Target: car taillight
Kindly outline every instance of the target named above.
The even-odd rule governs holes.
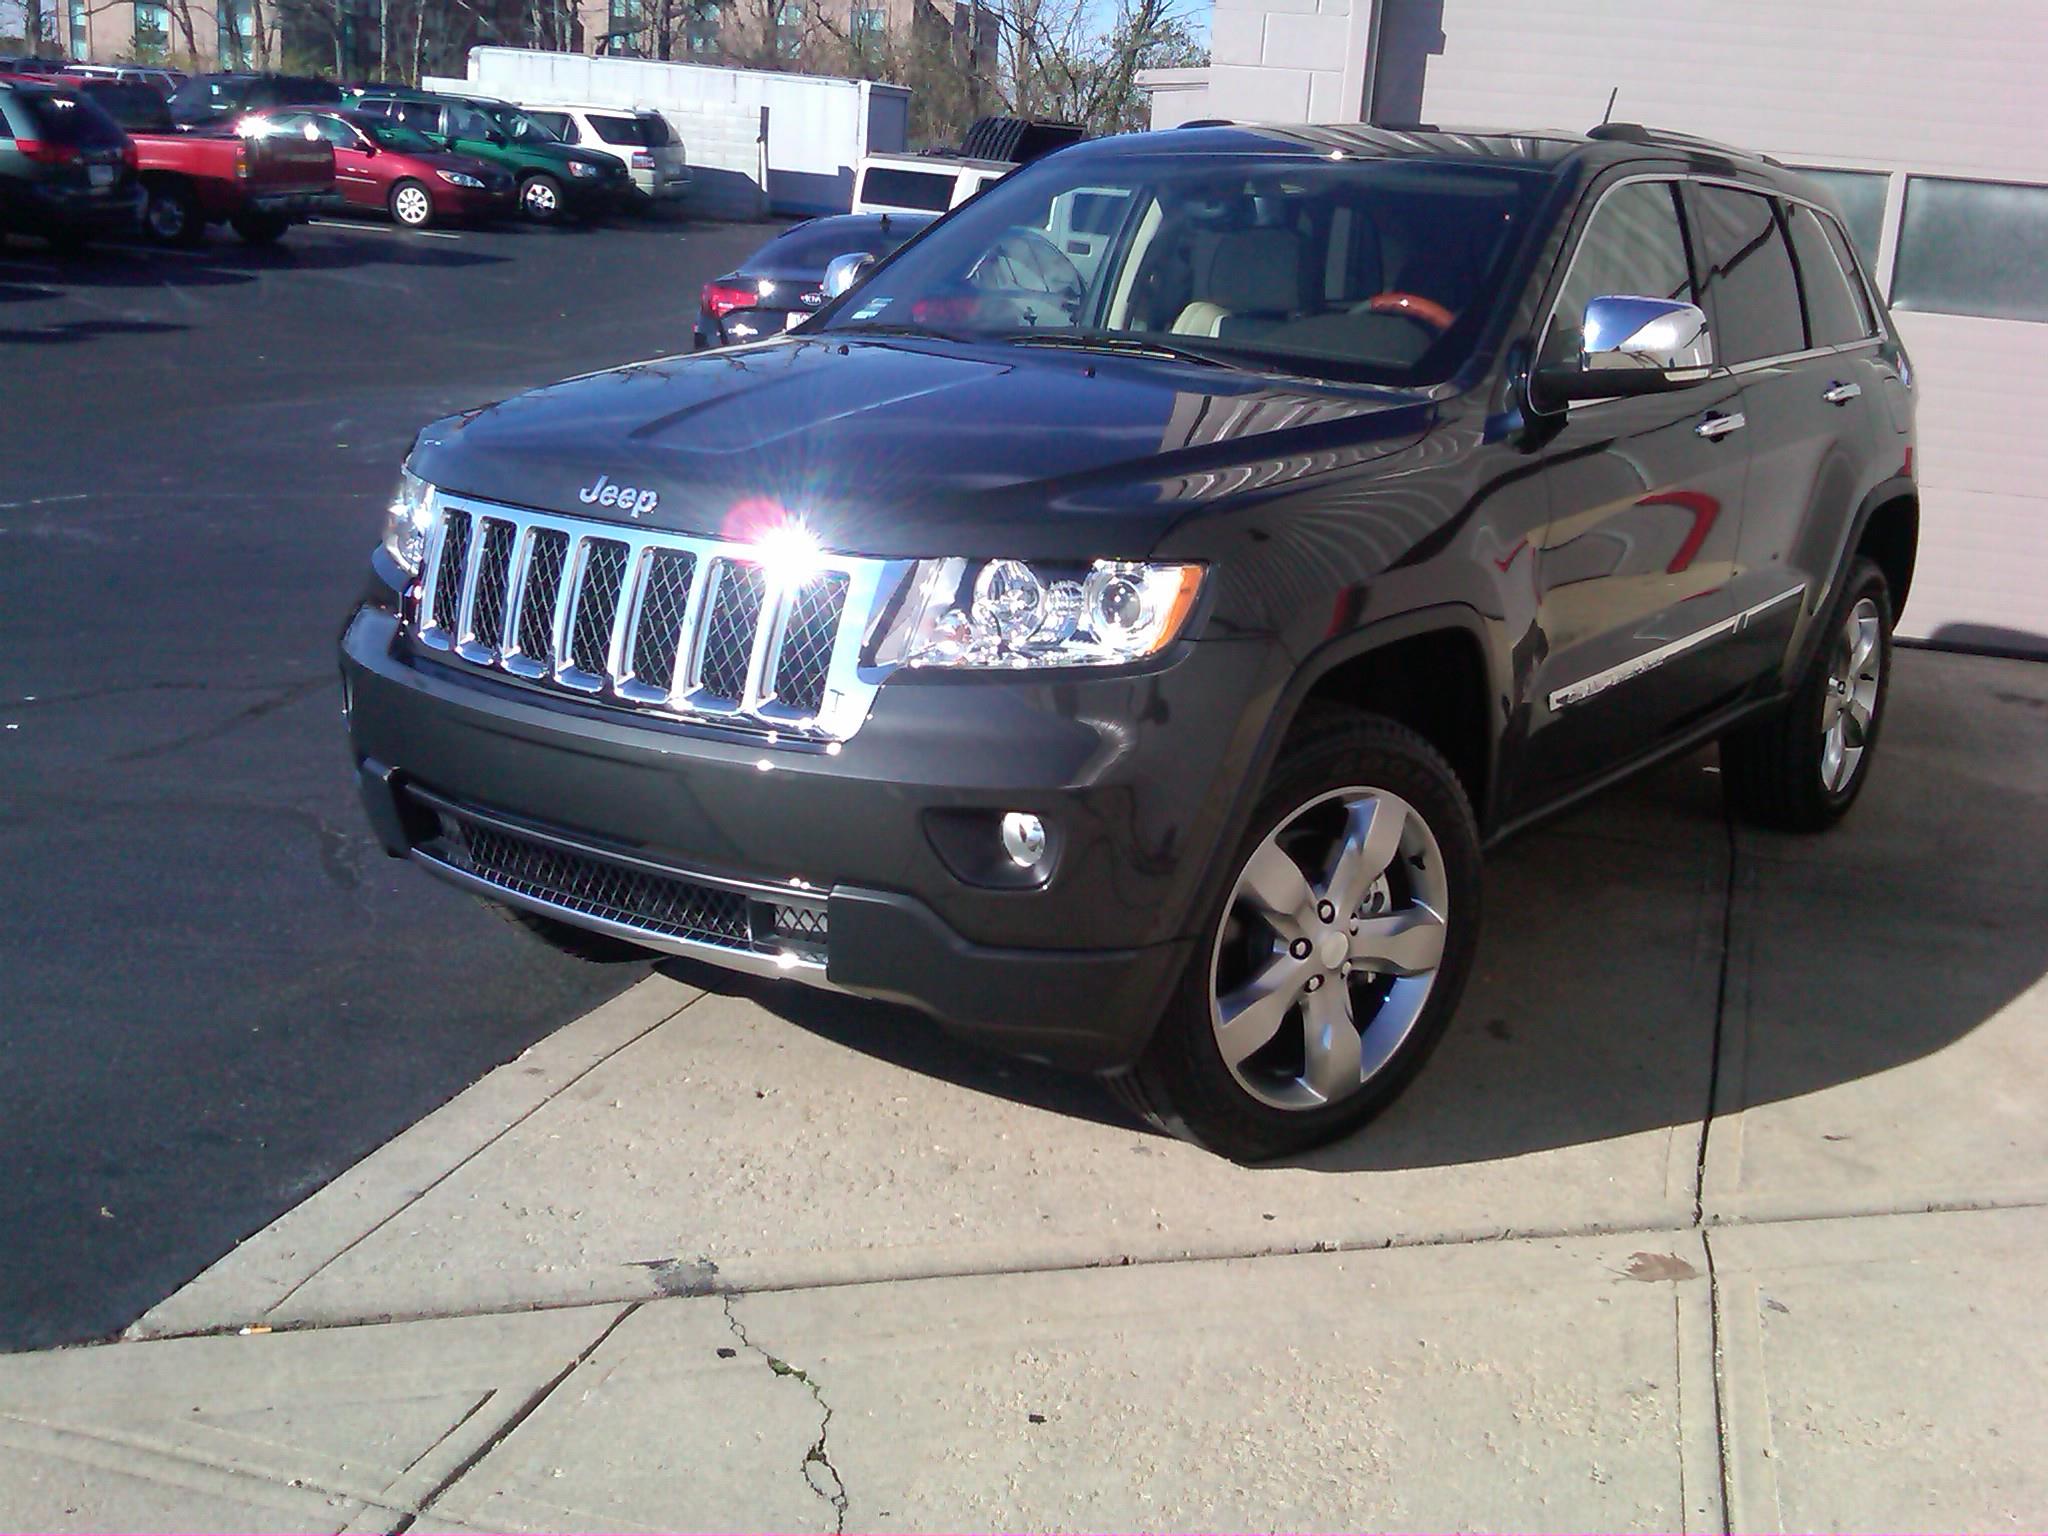
[[[124,139],[121,148],[121,160],[125,167],[132,171],[139,171],[139,153],[136,144],[130,139]]]
[[[247,180],[251,172],[251,155],[249,142],[245,139],[237,147],[235,162],[235,175],[238,180]]]
[[[80,150],[74,145],[23,138],[15,141],[16,150],[25,158],[38,164],[57,165],[76,163],[80,158]]]
[[[702,291],[702,305],[715,317],[721,317],[734,310],[753,306],[758,301],[758,293],[747,287],[714,282],[705,285]]]

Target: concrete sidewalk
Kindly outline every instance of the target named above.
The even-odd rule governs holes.
[[[1489,932],[1461,1019],[1415,1090],[1365,1136],[1289,1166],[1243,1169],[1129,1127],[1094,1087],[966,1051],[900,1012],[680,969],[652,978],[509,1063],[212,1267],[110,1346],[0,1359],[0,1528],[492,1528],[2038,1528],[2048,1523],[2048,1330],[2038,1305],[2048,1238],[2048,916],[2048,668],[1902,652],[1878,777],[1844,829],[1819,841],[1730,832],[1708,757],[1675,766],[1505,850],[1489,865]]]

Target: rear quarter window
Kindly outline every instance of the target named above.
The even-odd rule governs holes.
[[[104,148],[120,145],[124,136],[117,123],[93,103],[81,96],[35,93],[23,98],[40,136],[50,142],[84,148]]]
[[[637,117],[591,113],[586,115],[593,130],[601,141],[607,145],[647,147],[652,141],[648,137],[645,122]]]

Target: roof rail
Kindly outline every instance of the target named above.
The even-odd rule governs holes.
[[[1662,145],[1761,161],[1782,168],[1781,162],[1767,155],[1707,138],[1630,122],[1606,122],[1589,129],[1586,136],[1592,140],[1621,142],[1651,146]]]

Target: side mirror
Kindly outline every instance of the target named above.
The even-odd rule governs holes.
[[[826,266],[823,287],[827,299],[837,298],[855,285],[864,271],[874,264],[876,257],[863,251],[843,254],[831,259]]]
[[[1649,297],[1605,295],[1593,298],[1586,306],[1581,349],[1575,360],[1538,369],[1533,382],[1545,402],[1568,403],[1575,400],[1639,396],[1685,389],[1706,381],[1714,367],[1714,350],[1705,315],[1698,305]]]

